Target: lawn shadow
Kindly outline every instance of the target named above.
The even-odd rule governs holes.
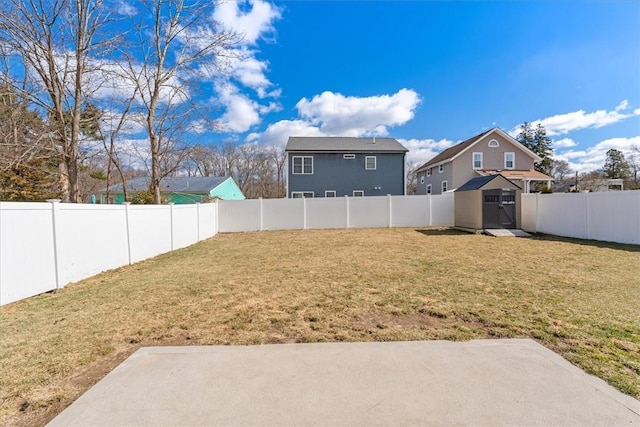
[[[626,251],[640,253],[640,245],[626,244],[604,241],[580,239],[578,238],[564,237],[555,235],[540,233],[531,233],[532,239],[543,241],[550,241],[571,243],[576,244],[593,247],[613,249]]]
[[[469,235],[470,233],[464,231],[451,228],[435,228],[433,229],[416,229],[415,231],[427,236],[456,236]]]

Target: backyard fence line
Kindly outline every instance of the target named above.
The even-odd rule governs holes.
[[[219,232],[233,232],[300,229],[405,227],[454,226],[454,198],[453,194],[431,196],[390,196],[278,199],[266,199],[231,201],[221,200],[217,202],[219,207],[218,226]]]
[[[216,235],[217,204],[175,205],[107,205],[63,204],[56,201],[45,203],[0,202],[0,306],[8,303],[63,287],[68,284],[94,275],[103,271],[123,266],[190,245]]]
[[[584,193],[522,194],[522,228],[527,231],[584,239],[606,241],[628,244],[640,244],[640,190],[619,191]]]
[[[126,265],[193,244],[222,232],[299,229],[454,226],[454,194],[445,195],[283,199],[266,199],[235,201],[221,201],[211,204],[183,205],[99,205],[48,203],[0,202],[0,305],[56,289],[107,270]],[[523,194],[521,200],[523,230],[571,237],[640,245],[640,191],[567,194]]]

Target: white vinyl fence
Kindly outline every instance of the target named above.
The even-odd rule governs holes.
[[[397,196],[300,199],[268,199],[233,201],[219,201],[215,204],[179,205],[84,205],[80,204],[0,202],[0,305],[59,288],[92,275],[184,247],[213,236],[218,232],[235,232],[265,230],[341,228],[453,226],[454,222],[454,194],[431,196]],[[571,237],[635,244],[640,244],[640,191],[567,194],[526,194],[522,196],[522,228],[528,231]]]
[[[257,231],[268,230],[344,228],[454,226],[454,198],[452,193],[446,195],[357,197],[323,198],[275,199],[244,200],[240,201],[218,201],[218,231],[223,232]]]
[[[607,241],[630,244],[640,244],[640,190],[620,191],[585,193],[527,194],[522,194],[522,228],[527,231],[543,233],[576,238]]]
[[[216,234],[216,204],[190,205],[97,205],[49,203],[26,203],[0,202],[0,306],[5,304],[55,289],[104,271],[132,263],[193,244]]]

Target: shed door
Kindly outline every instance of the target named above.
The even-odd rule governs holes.
[[[492,189],[490,190],[483,190],[483,228],[487,229],[496,228],[500,228],[511,229],[516,228],[516,190]]]

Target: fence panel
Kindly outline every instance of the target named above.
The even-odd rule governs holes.
[[[172,238],[172,250],[186,247],[197,242],[198,240],[198,206],[194,204],[187,205],[173,205],[171,213],[172,215],[172,223],[171,232],[173,233]]]
[[[133,263],[142,260],[167,252],[171,251],[171,213],[168,206],[154,205],[129,205],[129,227],[131,251],[131,259]]]
[[[347,197],[342,197],[338,198],[315,198],[306,200],[306,228],[310,229],[347,228],[348,209],[351,199]]]
[[[526,231],[531,232],[537,232],[536,225],[536,203],[537,203],[535,194],[524,194],[524,192],[521,196],[521,228]]]
[[[273,230],[300,229],[304,229],[304,209],[305,199],[261,199],[262,223],[261,230]]]
[[[431,196],[415,195],[417,196],[391,196],[391,225],[395,227],[424,227],[429,225],[430,221],[430,213],[429,205]]]
[[[56,277],[53,233],[52,206],[48,203],[30,203],[0,202],[0,306],[51,290],[56,288]]]
[[[372,196],[370,197],[354,197],[350,198],[349,203],[350,210],[349,217],[349,224],[350,228],[389,227],[389,201],[387,196]]]
[[[126,219],[124,206],[104,206],[81,204],[69,204],[55,203],[54,207],[58,210],[56,218],[56,233],[58,244],[58,258],[60,286],[86,278],[104,271],[128,264],[129,260],[127,248]]]
[[[431,214],[429,226],[455,226],[454,193],[447,193],[440,195],[432,196],[430,200],[431,206]]]
[[[599,240],[611,241],[625,243],[640,244],[640,191],[630,191],[616,192],[612,191],[608,192],[588,193],[588,235],[584,238]]]
[[[224,201],[218,201],[218,232],[231,232],[254,231],[260,230],[261,223],[260,216],[260,200],[228,200]]]
[[[207,203],[199,205],[198,225],[199,227],[199,240],[207,239],[213,237],[217,232],[216,226],[217,222],[217,205],[214,203]]]

